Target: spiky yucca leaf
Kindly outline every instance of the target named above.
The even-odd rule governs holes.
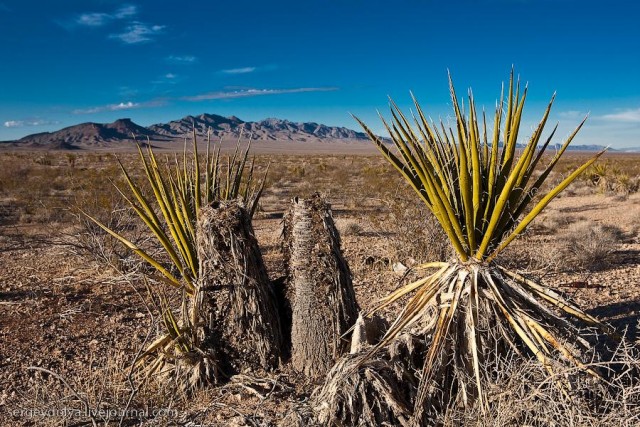
[[[434,273],[402,287],[381,301],[370,312],[378,310],[409,294],[413,294],[383,339],[369,354],[388,344],[403,330],[435,310],[437,314],[427,331],[431,338],[415,408],[414,423],[420,422],[435,392],[439,387],[446,395],[448,386],[453,397],[467,404],[476,403],[485,409],[487,402],[483,385],[487,375],[480,366],[500,344],[495,339],[519,351],[529,350],[550,374],[554,372],[554,364],[562,361],[584,367],[580,358],[589,347],[578,329],[564,317],[555,313],[548,305],[583,323],[613,333],[610,329],[553,290],[496,265],[494,260],[517,236],[521,234],[552,200],[603,154],[599,153],[538,198],[553,169],[584,123],[580,124],[546,165],[538,168],[544,160],[543,155],[556,129],[545,139],[541,139],[556,95],[550,101],[536,129],[523,147],[519,146],[519,132],[527,92],[511,72],[506,99],[503,88],[496,110],[493,131],[487,128],[485,115],[479,116],[470,90],[467,116],[461,108],[450,75],[449,84],[455,119],[455,129],[447,129],[442,121],[439,126],[427,119],[417,101],[413,98],[416,110],[410,121],[391,100],[391,123],[381,117],[395,147],[389,147],[360,120],[356,119],[383,155],[401,174],[431,211],[448,236],[457,255],[457,260],[424,264],[418,270],[437,269]]]
[[[566,149],[584,123],[584,120],[567,139],[551,161],[539,172],[536,168],[552,138],[539,145],[555,96],[552,97],[541,120],[524,148],[518,149],[518,133],[528,88],[520,95],[520,83],[514,81],[512,72],[506,101],[508,106],[506,114],[503,119],[504,90],[496,110],[496,121],[492,140],[487,140],[488,130],[484,118],[481,131],[472,92],[469,90],[469,116],[464,118],[451,78],[449,78],[450,90],[456,121],[457,142],[446,136],[446,132],[439,133],[435,124],[426,118],[414,97],[417,114],[413,116],[413,126],[395,103],[391,101],[392,124],[382,120],[396,148],[395,153],[361,121],[356,119],[383,154],[400,172],[434,214],[451,239],[460,259],[465,261],[472,257],[480,261],[495,258],[513,238],[522,233],[546,205],[593,163],[604,151],[593,157],[548,193],[548,197],[534,204],[534,198]],[[533,208],[528,216],[520,218],[528,208]],[[532,183],[535,172],[541,173]],[[499,127],[504,120],[504,131]]]
[[[177,287],[185,287],[188,293],[192,293],[198,276],[198,258],[195,246],[195,225],[201,206],[210,204],[215,201],[232,200],[239,198],[254,212],[264,185],[264,179],[256,183],[253,176],[254,168],[253,160],[247,168],[250,141],[245,149],[241,150],[239,140],[232,157],[226,158],[226,168],[222,168],[221,143],[212,150],[210,138],[208,134],[203,177],[201,171],[201,160],[198,154],[195,130],[193,136],[193,150],[191,154],[187,152],[186,145],[181,160],[176,157],[175,162],[166,161],[161,164],[148,143],[146,151],[138,145],[140,160],[151,194],[146,194],[118,159],[119,165],[133,197],[127,196],[125,190],[115,187],[153,235],[164,251],[177,273],[172,272],[163,263],[132,243],[124,236],[112,230],[91,216],[87,215],[108,233],[117,239],[154,267],[168,283]]]

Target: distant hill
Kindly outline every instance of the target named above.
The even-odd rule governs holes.
[[[593,145],[572,145],[570,144],[567,149],[569,151],[600,151],[604,150],[607,146],[591,144]],[[555,149],[557,150],[561,148],[562,144],[556,144],[552,146],[549,146],[549,150]],[[608,151],[619,151],[612,148],[609,148]]]
[[[636,147],[627,147],[616,150],[620,152],[636,153],[640,153],[640,146]]]
[[[76,149],[96,147],[105,147],[112,143],[130,142],[134,135],[138,138],[148,138],[156,140],[159,136],[152,131],[136,124],[126,117],[125,119],[116,120],[115,122],[106,124],[94,123],[84,123],[64,128],[58,131],[39,133],[26,136],[16,141],[6,141],[17,146],[24,146],[36,148],[65,149]]]
[[[195,126],[196,132],[201,135],[206,133],[208,129],[212,130],[213,135],[218,136],[230,133],[244,122],[235,116],[225,117],[213,114],[202,114],[198,116],[187,116],[181,119],[164,124],[155,124],[148,127],[149,130],[159,135],[170,137],[187,137],[191,135]]]

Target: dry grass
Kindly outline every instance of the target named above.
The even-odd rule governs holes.
[[[603,379],[596,379],[577,367],[554,365],[554,373],[551,377],[533,358],[526,359],[512,352],[483,362],[482,371],[488,373],[487,394],[487,407],[483,412],[480,408],[464,409],[463,401],[453,401],[445,408],[438,411],[431,425],[488,427],[493,426],[576,426],[636,426],[640,421],[640,356],[637,348],[631,342],[614,345],[606,360],[593,360],[585,365],[603,374]],[[360,365],[357,355],[344,359],[334,367],[323,387],[312,396],[311,404],[319,414],[321,425],[406,425],[416,396],[421,365],[428,347],[419,334],[403,334],[391,345]],[[443,388],[430,405],[440,405],[450,391]],[[460,380],[471,381],[469,377]]]
[[[405,263],[410,266],[419,263],[448,260],[453,255],[451,246],[446,236],[433,216],[425,207],[417,205],[404,196],[382,199],[385,208],[380,214],[370,217],[373,228],[383,235],[388,237],[389,251],[392,260]]]
[[[356,236],[360,235],[365,231],[361,224],[355,221],[351,220],[352,221],[341,222],[336,224],[340,235],[345,236]]]
[[[598,427],[603,426],[634,426],[640,424],[640,362],[636,349],[628,346],[620,346],[616,352],[617,362],[595,362],[587,366],[608,372],[606,381],[597,381],[590,377],[580,374],[577,369],[566,368],[556,372],[556,377],[550,377],[532,362],[520,364],[505,360],[494,372],[495,376],[489,394],[489,409],[486,414],[479,411],[460,411],[454,408],[440,419],[441,424],[448,426],[464,425],[481,427],[498,426]],[[559,378],[569,378],[573,388],[568,392],[560,386]]]
[[[596,270],[604,268],[612,264],[615,259],[614,255],[624,237],[622,230],[615,226],[609,225],[595,224],[588,221],[583,221],[571,224],[561,236],[562,245],[560,251],[560,256],[564,263],[565,263],[575,270],[583,269],[588,270]]]

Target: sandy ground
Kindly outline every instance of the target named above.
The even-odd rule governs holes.
[[[373,144],[368,141],[318,140],[306,142],[302,141],[252,141],[252,154],[284,154],[307,155],[337,154],[346,155],[369,155],[376,154],[377,150]],[[101,146],[93,147],[87,150],[63,151],[59,152],[81,153],[85,152],[108,153],[117,152],[115,153],[133,152],[137,150],[134,142],[121,142],[119,143],[111,143],[107,146]],[[173,141],[151,141],[151,147],[159,152],[165,151],[176,152],[182,151],[184,147],[184,142],[177,139]],[[0,145],[0,152],[34,152],[34,147],[26,146]],[[222,145],[222,152],[233,151],[237,144],[237,140],[223,140]],[[199,150],[204,153],[207,145],[205,141],[199,140],[198,144]],[[49,151],[47,148],[42,148],[37,151]],[[219,141],[212,141],[213,146]],[[192,141],[188,141],[189,147]]]

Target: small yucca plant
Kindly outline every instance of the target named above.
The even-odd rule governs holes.
[[[253,177],[254,163],[247,164],[250,142],[245,149],[240,151],[240,139],[232,156],[224,158],[220,154],[221,144],[212,148],[210,134],[207,135],[207,150],[203,161],[198,154],[196,134],[194,129],[192,151],[188,153],[186,141],[182,157],[166,158],[164,162],[159,162],[150,144],[146,150],[137,145],[148,191],[144,191],[118,159],[119,164],[132,196],[128,196],[126,190],[116,187],[118,191],[146,226],[155,240],[160,246],[168,264],[159,257],[155,257],[91,216],[86,215],[107,232],[151,265],[157,273],[157,279],[183,292],[183,303],[179,315],[172,312],[162,290],[148,287],[156,304],[160,308],[165,332],[147,348],[139,361],[143,361],[147,356],[155,356],[146,368],[149,374],[162,370],[167,362],[181,358],[192,360],[193,372],[187,372],[185,376],[192,382],[202,381],[203,377],[215,377],[215,361],[209,359],[202,351],[195,327],[200,322],[197,302],[201,291],[198,284],[199,264],[196,242],[196,222],[203,207],[221,201],[240,200],[252,217],[263,189],[264,178],[256,182]],[[173,370],[179,364],[173,363]]]
[[[449,401],[465,405],[477,404],[484,409],[488,403],[484,386],[491,374],[483,369],[487,362],[510,348],[533,354],[551,375],[557,363],[571,363],[583,368],[594,375],[598,373],[584,367],[581,358],[590,346],[572,322],[557,314],[556,310],[587,324],[608,331],[606,327],[557,292],[496,264],[495,259],[540,213],[550,202],[600,156],[600,152],[544,194],[540,194],[552,170],[585,121],[583,121],[550,160],[542,156],[558,126],[544,140],[542,134],[554,100],[554,95],[536,129],[523,147],[518,146],[518,137],[527,90],[514,81],[512,70],[506,101],[503,90],[495,112],[493,129],[488,128],[484,112],[479,117],[472,94],[469,90],[468,115],[461,109],[450,77],[449,82],[456,123],[455,129],[447,128],[442,122],[438,125],[427,119],[414,97],[416,111],[409,120],[391,100],[392,123],[382,120],[396,148],[391,148],[362,122],[357,120],[384,156],[402,175],[434,215],[449,238],[457,257],[449,262],[432,262],[417,267],[417,271],[436,270],[419,280],[402,287],[380,301],[371,312],[381,309],[408,295],[412,295],[382,341],[373,351],[389,343],[403,330],[419,321],[426,321],[431,342],[426,356],[414,412],[414,422],[420,422],[436,394],[442,397],[451,393]],[[546,165],[538,170],[537,165],[547,161]]]

